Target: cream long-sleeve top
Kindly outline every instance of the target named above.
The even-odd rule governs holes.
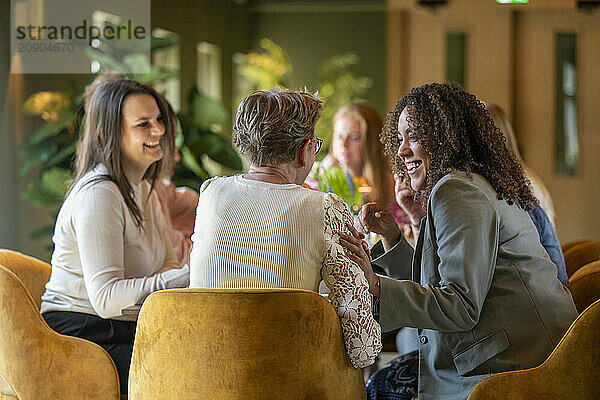
[[[336,195],[314,191],[294,184],[276,184],[246,179],[241,176],[212,178],[201,186],[190,260],[190,287],[205,288],[292,288],[318,291],[321,278],[330,290],[329,299],[339,316],[348,356],[355,367],[363,367],[372,364],[381,349],[381,328],[373,317],[367,279],[358,265],[350,260],[339,243],[339,232],[349,232],[345,224],[352,224],[352,218],[347,205]]]
[[[189,266],[180,267],[166,232],[166,222],[156,193],[151,191],[149,182],[132,185],[135,200],[143,214],[143,228],[138,229],[121,193],[113,182],[108,181],[90,182],[107,172],[106,168],[100,164],[81,178],[72,189],[59,211],[53,236],[54,250],[51,261],[52,267],[51,276],[42,297],[41,312],[56,311],[70,311],[97,315],[103,318],[130,319],[129,315],[123,315],[123,310],[140,304],[151,292],[162,289],[188,286],[189,282]]]

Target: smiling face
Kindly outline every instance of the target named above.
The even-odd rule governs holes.
[[[429,169],[431,160],[431,156],[416,139],[413,132],[407,121],[408,113],[407,108],[404,108],[399,118],[398,125],[398,138],[400,145],[398,149],[398,155],[404,163],[411,181],[411,186],[414,191],[418,191],[425,188],[427,173]]]
[[[146,171],[153,163],[162,159],[163,153],[160,142],[165,132],[165,127],[160,110],[153,96],[145,94],[127,96],[124,100],[122,106],[122,138],[121,145],[122,163],[125,174],[132,184],[137,184],[143,177]]]
[[[354,176],[362,176],[364,163],[363,158],[363,143],[360,123],[357,119],[350,116],[344,116],[335,121],[333,129],[333,157],[342,165],[343,169],[347,170]]]

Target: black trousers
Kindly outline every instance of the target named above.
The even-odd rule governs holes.
[[[62,311],[50,311],[42,315],[48,325],[54,330],[60,334],[77,337],[91,341],[103,347],[109,354],[115,363],[119,375],[121,394],[127,394],[129,371],[136,328],[136,322],[114,320],[112,319],[106,319],[93,315],[83,313]]]

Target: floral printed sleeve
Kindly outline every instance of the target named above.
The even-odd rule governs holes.
[[[352,218],[347,205],[337,195],[327,194],[324,203],[324,231],[326,246],[326,250],[321,272],[322,279],[330,290],[329,299],[336,310],[340,320],[347,353],[354,367],[361,368],[372,364],[381,349],[381,328],[372,316],[372,297],[368,290],[368,283],[361,268],[347,256],[339,242],[339,232],[350,233],[345,223],[352,224]]]

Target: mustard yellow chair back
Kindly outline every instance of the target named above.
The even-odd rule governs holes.
[[[594,242],[591,240],[579,240],[575,241],[572,241],[561,244],[561,247],[563,254],[569,249],[580,244],[588,242]]]
[[[22,282],[33,299],[39,311],[41,301],[41,297],[45,290],[45,285],[49,280],[51,271],[51,267],[48,263],[33,257],[11,250],[0,249],[0,264],[4,266],[16,275]]]
[[[166,399],[255,399],[337,399],[365,399],[365,387],[361,370],[353,368],[346,355],[338,316],[328,301],[314,292],[289,289],[173,289],[153,293],[146,299],[139,316],[130,372],[129,399],[139,400]]]
[[[468,396],[467,400],[515,400],[548,399],[565,400],[570,399],[585,400],[600,399],[600,301],[596,301],[577,317],[552,353],[542,365],[529,369],[496,374],[484,379],[477,384]]]
[[[594,302],[600,298],[600,261],[594,261],[578,269],[570,278],[567,286],[571,292],[578,311],[581,312]]]
[[[0,373],[13,390],[19,400],[57,399],[66,400],[97,399],[117,400],[121,397],[117,372],[112,360],[106,351],[96,344],[82,339],[64,336],[55,332],[47,326],[40,313],[37,305],[20,279],[7,267],[0,265]],[[33,272],[25,276],[36,276]],[[6,398],[15,398],[8,394]]]
[[[567,275],[570,277],[581,267],[589,263],[600,259],[600,243],[595,241],[584,241],[582,242],[567,248],[563,253],[565,260]]]

